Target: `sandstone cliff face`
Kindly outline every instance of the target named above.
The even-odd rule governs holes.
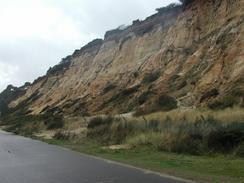
[[[115,30],[107,33],[104,40],[95,40],[65,59],[57,70],[50,71],[43,77],[34,82],[22,96],[10,103],[9,107],[17,109],[24,104],[28,114],[37,114],[50,110],[69,114],[123,113],[132,111],[139,107],[150,105],[157,97],[163,93],[176,98],[180,107],[194,107],[203,106],[226,95],[237,89],[243,93],[244,86],[244,0],[197,0],[183,9],[179,8],[169,12],[152,16],[141,22],[136,22],[124,30]],[[143,95],[148,97],[142,102],[137,100]]]

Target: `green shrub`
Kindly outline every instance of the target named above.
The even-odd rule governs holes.
[[[239,104],[240,100],[240,98],[235,96],[229,95],[222,98],[223,99],[216,100],[208,104],[208,106],[210,109],[217,110],[223,109],[227,108],[232,107],[235,105]]]
[[[156,102],[156,103],[159,107],[160,110],[167,111],[177,108],[177,100],[176,102],[175,98],[172,97],[167,95],[161,95]]]
[[[197,155],[201,154],[203,150],[202,143],[202,136],[198,134],[179,134],[181,133],[174,135],[176,136],[175,140],[171,145],[171,150],[172,152],[181,153],[185,153],[190,154]]]
[[[244,124],[242,123],[235,123],[225,126],[223,126],[215,130],[211,131],[207,137],[206,136],[207,140],[208,148],[213,151],[225,153],[232,152],[235,148],[239,146],[242,141],[244,141]]]
[[[234,156],[235,155],[241,157],[243,157],[244,159],[244,140],[235,150]]]
[[[189,122],[187,117],[184,116],[176,122],[169,117],[166,118],[162,121],[153,119],[149,120],[144,117],[140,118],[136,118],[136,120],[125,120],[108,117],[111,119],[101,118],[97,119],[92,122],[93,125],[88,128],[87,137],[95,140],[105,145],[128,143],[133,147],[142,146],[150,146],[160,151],[164,151],[197,155],[213,153],[227,153],[242,156],[243,151],[244,133],[244,122],[239,122],[227,124],[217,121],[213,116],[209,115],[210,116],[199,116],[195,122]]]
[[[103,90],[103,94],[105,94],[116,88],[116,85],[109,83]]]
[[[159,96],[157,100],[155,100],[153,104],[146,106],[143,108],[139,108],[135,111],[133,115],[135,116],[139,116],[149,114],[154,112],[163,111],[169,111],[177,108],[177,103],[176,99],[170,96],[164,94],[160,96]]]
[[[137,98],[138,103],[141,105],[145,103],[152,94],[152,93],[148,91],[143,93]]]
[[[104,117],[96,117],[91,119],[88,124],[88,129],[93,129],[100,126],[104,125],[108,125],[112,124],[113,120],[114,119],[110,116],[106,117],[102,118]]]
[[[180,2],[184,5],[182,6],[186,6],[191,3],[195,1],[193,0],[180,0]]]
[[[75,138],[75,135],[70,133],[69,131],[58,131],[54,134],[53,138],[59,140],[69,140]]]
[[[160,71],[156,71],[152,72],[148,74],[145,75],[142,81],[142,82],[146,84],[149,83],[150,83],[156,80],[160,77]]]
[[[149,130],[158,131],[159,126],[160,122],[157,120],[151,120],[147,123],[147,127]]]
[[[64,124],[64,120],[62,115],[52,115],[48,114],[46,115],[45,115],[44,119],[44,123],[47,127],[48,130],[63,128]]]
[[[160,14],[168,13],[168,12],[176,10],[180,8],[182,6],[176,3],[172,3],[170,4],[169,5],[165,7],[157,8],[156,11]]]

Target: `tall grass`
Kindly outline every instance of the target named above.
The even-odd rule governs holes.
[[[244,131],[244,115],[242,109],[234,108],[236,109],[227,109],[223,111],[211,111],[187,110],[181,111],[177,110],[169,112],[163,112],[152,114],[146,116],[134,118],[113,118],[112,122],[110,116],[108,124],[108,118],[101,118],[97,126],[89,125],[93,127],[88,129],[88,137],[96,140],[106,145],[113,144],[120,144],[124,143],[129,144],[133,147],[144,145],[149,146],[158,150],[181,153],[197,154],[214,153],[232,153],[238,155],[243,155]]]

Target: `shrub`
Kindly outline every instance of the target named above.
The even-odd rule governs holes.
[[[193,0],[180,0],[180,1],[183,5],[184,6],[185,6],[195,1]]]
[[[187,134],[183,133],[183,134],[178,133],[180,134],[175,134],[175,139],[171,145],[171,150],[172,152],[181,153],[185,153],[189,154],[198,155],[202,153],[202,137],[200,135],[192,134]]]
[[[138,103],[141,105],[145,103],[147,101],[151,94],[148,90],[147,92],[142,93],[137,99]]]
[[[177,108],[177,100],[176,102],[175,98],[172,97],[167,95],[161,95],[156,102],[156,103],[159,107],[160,110],[167,111]]]
[[[242,142],[236,149],[234,154],[237,156],[242,157],[244,158],[244,142]]]
[[[112,124],[113,120],[114,119],[110,116],[106,117],[102,118],[104,117],[98,117],[92,118],[88,124],[88,129],[93,129],[100,126],[104,125],[108,125]]]
[[[53,138],[55,139],[62,140],[68,140],[72,138],[72,134],[70,132],[64,131],[58,131],[54,134]],[[73,136],[74,138],[74,135]]]
[[[147,125],[147,128],[150,130],[157,131],[160,123],[158,120],[150,120]]]
[[[228,125],[223,127],[223,126],[215,130],[211,131],[207,137],[206,136],[207,140],[208,148],[213,151],[220,152],[224,152],[224,153],[233,151],[243,140],[244,142],[244,124],[242,123],[235,123]]]
[[[173,10],[175,10],[181,7],[181,5],[176,3],[173,3],[169,4],[169,5],[165,7],[157,8],[156,11],[160,14],[168,13],[169,12]]]
[[[48,130],[56,129],[61,128],[64,126],[64,120],[62,115],[55,115],[51,114],[50,116],[50,114],[46,114],[44,118],[44,123],[47,127]]]
[[[116,88],[116,85],[109,83],[103,90],[103,94],[105,94],[112,90]]]
[[[149,114],[154,112],[163,111],[169,111],[177,108],[177,101],[172,97],[164,94],[160,96],[159,96],[157,100],[154,101],[154,103],[148,106],[146,106],[143,108],[138,108],[133,115],[135,116],[139,116]]]
[[[151,73],[145,75],[142,81],[142,82],[146,84],[149,83],[150,83],[156,80],[160,77],[160,71],[155,71]]]
[[[218,110],[227,108],[232,107],[235,105],[236,105],[240,102],[239,101],[238,97],[232,96],[233,95],[229,95],[222,98],[223,99],[216,100],[208,104],[208,107],[211,109]]]
[[[116,144],[129,143],[132,147],[145,146],[150,146],[160,151],[163,151],[179,153],[184,153],[196,155],[214,153],[227,153],[242,156],[243,154],[244,132],[244,121],[238,122],[228,121],[228,123],[220,122],[219,111],[215,112],[212,111],[206,114],[201,113],[195,111],[197,117],[191,118],[185,113],[178,118],[174,118],[174,116],[169,117],[164,112],[164,116],[159,116],[155,117],[158,113],[152,115],[141,117],[123,120],[119,118],[114,118],[109,122],[97,122],[92,128],[88,128],[88,137],[94,139],[103,144],[109,145],[110,144]],[[173,111],[169,114],[175,114],[180,111]],[[104,121],[100,119],[97,121]]]

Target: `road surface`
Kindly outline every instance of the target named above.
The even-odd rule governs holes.
[[[0,183],[179,183],[184,181],[158,175],[156,174],[147,172],[137,169],[95,158],[78,153],[34,140],[14,135],[1,131],[0,132]]]

